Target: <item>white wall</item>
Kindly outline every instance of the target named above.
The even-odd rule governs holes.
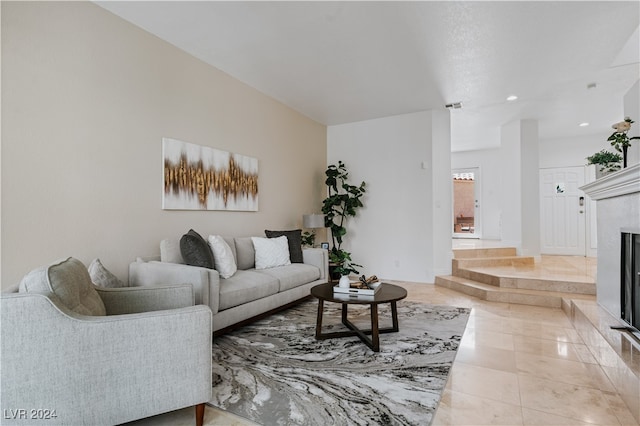
[[[450,273],[451,264],[451,194],[449,112],[426,111],[422,112],[327,127],[327,156],[329,164],[336,164],[340,159],[347,165],[353,185],[365,180],[367,184],[367,194],[363,200],[365,207],[347,224],[348,232],[344,248],[351,252],[354,260],[364,266],[361,272],[370,275],[375,274],[381,278],[433,283],[434,275]]]
[[[326,166],[326,128],[89,2],[2,2],[2,243],[2,288],[18,282],[29,270],[71,255],[86,263],[97,257],[120,278],[126,281],[128,264],[138,256],[159,255],[159,239],[180,236],[191,227],[204,234],[212,232],[228,235],[259,235],[266,228],[278,229],[300,227],[302,214],[318,210],[324,194],[323,173]],[[259,213],[243,212],[163,211],[161,207],[162,189],[161,137],[169,137],[254,157],[259,160]]]
[[[484,150],[457,152],[452,153],[452,169],[480,167],[481,202],[480,207],[482,218],[482,238],[500,240],[502,237],[501,220],[504,205],[507,210],[514,207],[506,205],[513,200],[503,185],[506,176],[505,165],[502,159],[503,154],[500,148]],[[610,149],[610,144],[606,140],[610,133],[604,132],[600,134],[591,134],[569,138],[540,140],[538,145],[539,163],[539,168],[557,168],[579,166],[587,167],[587,177],[594,175],[594,166],[586,166],[586,157],[602,149]],[[595,249],[595,228],[592,228],[593,235],[591,248]],[[516,185],[512,180],[505,185]],[[596,255],[592,250],[589,255]],[[595,207],[593,211],[595,219]],[[510,172],[515,173],[515,169]]]
[[[631,129],[628,133],[629,137],[640,136],[640,80],[638,80],[629,90],[625,95],[623,100],[625,117],[629,117],[635,121]],[[640,140],[634,140],[628,150],[628,166],[635,164],[640,163]]]
[[[539,156],[540,168],[555,168],[579,166],[585,166],[587,162],[586,158],[603,149],[614,151],[607,139],[612,132],[605,131],[594,134],[587,134],[570,138],[554,139],[546,139],[540,140],[539,149]],[[592,169],[596,166],[588,166]]]
[[[521,253],[522,236],[522,207],[520,199],[522,185],[521,166],[520,162],[521,154],[520,134],[521,130],[520,122],[516,121],[507,124],[501,127],[501,164],[503,184],[502,186],[503,196],[502,214],[501,219],[502,227],[501,240],[506,244],[517,248],[519,253]]]
[[[522,120],[520,123],[521,129],[520,136],[521,154],[520,163],[521,185],[520,195],[522,228],[521,232],[522,244],[522,255],[535,256],[539,256],[541,252],[540,225],[540,204],[539,173],[539,149],[538,126],[537,120]]]

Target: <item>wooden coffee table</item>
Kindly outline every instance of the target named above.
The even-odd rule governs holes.
[[[343,293],[333,293],[333,283],[327,283],[314,286],[311,290],[311,295],[318,299],[318,308],[315,339],[320,340],[343,337],[356,336],[375,352],[379,352],[379,335],[384,333],[399,332],[396,302],[407,297],[407,291],[401,287],[383,282],[374,296],[355,296]],[[336,332],[322,333],[322,324],[324,305],[325,301],[342,304],[342,323],[350,330]],[[349,304],[369,305],[371,316],[371,329],[362,331],[347,319],[348,309]],[[378,305],[384,303],[390,303],[392,314],[392,327],[379,329],[378,312]]]

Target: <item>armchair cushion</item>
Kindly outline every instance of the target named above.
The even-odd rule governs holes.
[[[125,287],[125,284],[120,280],[112,273],[101,263],[100,259],[96,258],[91,263],[88,268],[88,271],[91,279],[94,284],[100,287],[107,288],[112,288]]]
[[[135,287],[113,288],[96,288],[106,308],[107,315],[117,315],[175,309],[186,307],[194,305],[194,297],[193,286],[190,284],[180,284],[158,287]]]
[[[81,315],[96,316],[106,316],[106,309],[92,282],[87,269],[83,263],[71,257],[65,260],[33,270],[24,277],[20,284],[19,292],[52,293],[69,309]]]

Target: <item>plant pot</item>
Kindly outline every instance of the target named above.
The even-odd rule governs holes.
[[[329,276],[331,281],[333,282],[337,282],[340,278],[341,277],[340,273],[335,270],[341,264],[334,263],[330,263],[329,266]]]
[[[597,164],[596,167],[596,179],[598,179],[616,171],[617,171],[621,168],[620,167],[619,163],[610,163],[606,164]]]
[[[340,277],[340,279],[338,285],[341,288],[349,288],[350,286],[350,279],[348,275],[344,275]]]

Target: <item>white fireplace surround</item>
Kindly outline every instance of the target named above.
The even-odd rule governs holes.
[[[590,197],[597,202],[597,238],[598,242],[597,269],[597,303],[611,313],[615,318],[621,318],[621,285],[620,281],[621,261],[621,232],[628,232],[640,233],[640,163],[628,167],[599,179],[580,188]]]

